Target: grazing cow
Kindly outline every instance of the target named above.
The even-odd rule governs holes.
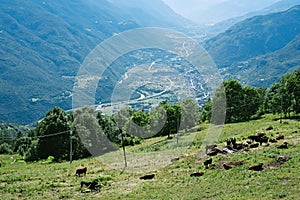
[[[269,138],[265,135],[261,137],[260,136],[259,141],[260,145],[262,145],[262,143],[268,143]]]
[[[249,147],[249,143],[247,141],[243,141],[242,144],[243,148],[245,148]]]
[[[233,149],[240,150],[243,148],[243,143],[237,143],[233,144]]]
[[[83,167],[76,169],[76,174],[74,174],[80,176],[82,174],[86,175],[87,169],[87,167]]]
[[[197,172],[190,174],[190,177],[198,177],[204,175],[204,172]]]
[[[210,145],[206,145],[206,155],[208,151],[209,150],[210,150],[218,146],[216,144],[212,144]]]
[[[226,139],[226,145],[229,146],[231,145],[231,139]]]
[[[234,137],[230,139],[232,140],[231,141],[232,145],[235,145],[236,143],[236,138]]]
[[[81,181],[81,190],[84,184],[88,189],[95,190],[96,190],[99,185],[98,186],[98,181],[94,180],[96,181],[89,182]]]
[[[218,154],[220,152],[217,150],[213,149],[211,150],[206,154],[210,156],[214,156]]]
[[[262,168],[263,164],[264,163],[258,163],[260,164],[255,164],[250,166],[248,169],[249,170],[259,171],[263,170],[263,166]]]
[[[204,161],[204,164],[207,169],[209,165],[212,164],[212,158],[208,158],[208,159]]]
[[[278,142],[277,141],[277,139],[273,138],[271,138],[270,137],[269,142],[274,143]]]
[[[277,148],[282,149],[287,149],[288,148],[288,144],[289,143],[285,142],[283,144],[276,146]]]
[[[179,160],[181,158],[177,157],[172,159],[171,158],[171,162],[174,162]]]
[[[249,147],[252,148],[257,148],[259,145],[259,143],[252,143],[252,145],[251,143]]]
[[[261,146],[263,142],[264,143],[268,143],[269,138],[267,137],[265,133],[257,133],[256,135],[252,135],[248,136],[248,139],[251,139],[252,141],[259,142]]]
[[[289,160],[290,158],[286,156],[278,156],[276,160],[278,163],[283,164]]]
[[[278,135],[276,138],[276,140],[280,140],[284,139],[284,135]]]
[[[147,180],[153,179],[155,176],[155,174],[145,174],[141,176],[140,179]]]
[[[258,136],[256,135],[252,135],[248,136],[248,140],[249,139],[253,141],[257,141]]]
[[[229,165],[225,163],[223,164],[223,168],[227,170],[231,169],[235,167],[234,165]]]

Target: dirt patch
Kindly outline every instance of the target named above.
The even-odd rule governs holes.
[[[282,165],[288,161],[289,159],[290,161],[290,158],[286,156],[278,156],[273,162],[269,163],[266,167],[266,169],[271,169],[276,168]]]
[[[283,183],[287,183],[293,181],[295,179],[291,178],[282,178],[280,181]]]

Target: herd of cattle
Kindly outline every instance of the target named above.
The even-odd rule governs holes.
[[[259,147],[261,144],[265,143],[267,147],[270,143],[276,143],[280,140],[284,140],[284,135],[279,135],[275,138],[269,137],[264,133],[258,133],[254,135],[250,135],[246,141],[241,142],[237,142],[235,137],[226,139],[226,146],[223,148],[218,147],[216,144],[206,145],[206,155],[209,157],[202,162],[207,170],[213,161],[212,157],[221,154],[231,154],[243,150],[247,150]],[[102,183],[99,186],[98,181],[95,180],[90,182],[81,181],[81,192],[84,185],[91,190],[95,190],[102,187]],[[248,170],[260,171],[264,169],[263,167],[264,163],[257,163],[259,164],[254,164],[248,167]],[[242,163],[237,162],[236,164],[231,164],[223,163],[222,167],[226,170],[229,170]],[[80,176],[81,174],[86,175],[87,171],[87,167],[81,167],[76,170],[76,176]],[[155,176],[154,172],[151,174],[145,174],[139,177],[140,179],[145,180],[153,179]],[[281,145],[276,145],[276,148],[283,149],[288,149],[288,143],[284,141]],[[198,177],[204,175],[203,171],[195,172],[190,174],[191,177]],[[284,163],[288,160],[283,156],[279,156],[278,162]],[[179,160],[179,158],[173,158],[171,161],[173,162]]]
[[[210,145],[206,145],[206,154],[210,157],[204,161],[203,164],[204,164],[207,169],[211,163],[212,165],[212,156],[216,156],[218,154],[231,154],[238,151],[243,150],[247,150],[259,147],[261,145],[264,143],[269,147],[269,143],[276,143],[280,140],[284,140],[284,135],[279,135],[276,137],[269,137],[264,133],[256,133],[258,134],[248,136],[248,140],[241,142],[237,142],[237,141],[235,137],[227,139],[225,148],[220,148],[215,144]],[[260,171],[263,170],[263,163],[257,163],[259,164],[254,164],[248,167],[248,170]],[[226,170],[227,170],[231,169],[242,163],[232,164],[231,164],[223,163],[222,167]],[[276,148],[281,149],[287,149],[288,147],[288,143],[286,142],[281,143],[283,144],[277,145],[276,144]],[[289,159],[287,159],[283,156],[279,156],[278,158],[278,162],[282,163],[283,160],[285,162]],[[193,173],[189,175],[191,176],[200,176],[204,174],[202,171],[202,173],[198,172],[199,173]]]

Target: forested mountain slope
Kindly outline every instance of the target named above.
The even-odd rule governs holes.
[[[300,6],[295,6],[283,12],[276,13],[263,16],[258,16],[247,19],[233,26],[225,32],[205,42],[205,47],[211,55],[222,72],[227,77],[236,77],[244,83],[259,86],[267,86],[280,79],[281,76],[287,72],[297,69],[299,65],[299,51],[298,47],[300,30]],[[250,72],[255,72],[255,74],[251,74]]]
[[[50,1],[29,0],[25,1],[18,0],[14,1],[4,0],[0,2],[0,103],[0,120],[17,123],[26,124],[39,119],[50,109],[55,105],[60,106],[66,109],[70,108],[73,83],[80,65],[89,52],[102,41],[117,33],[137,27],[154,26],[183,29],[184,25],[188,24],[188,21],[176,14],[160,0],[152,1],[151,5],[142,1],[127,1],[87,0],[80,0],[66,1],[62,0]]]

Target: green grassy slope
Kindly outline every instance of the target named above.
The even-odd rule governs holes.
[[[297,199],[300,194],[299,178],[300,158],[300,126],[299,119],[285,120],[281,123],[277,120],[273,120],[274,116],[267,116],[261,119],[244,123],[230,124],[225,125],[217,144],[220,147],[225,145],[226,137],[236,137],[238,141],[244,140],[248,136],[257,132],[264,132],[269,136],[275,137],[279,134],[283,134],[286,138],[268,146],[263,145],[258,148],[227,155],[222,154],[212,157],[213,161],[211,166],[206,170],[203,164],[205,158],[199,159],[199,148],[207,130],[207,124],[202,124],[199,130],[179,137],[178,144],[176,138],[169,140],[165,138],[156,138],[143,141],[141,145],[127,148],[128,169],[123,170],[124,163],[121,151],[113,152],[100,157],[74,161],[71,165],[67,162],[50,164],[46,162],[30,163],[22,163],[17,156],[12,157],[5,155],[0,156],[2,165],[0,169],[0,196],[4,199],[259,199]],[[80,181],[89,181],[98,179],[104,186],[97,191],[90,191],[85,188],[80,192]],[[82,165],[87,166],[88,170],[87,176],[75,177],[75,169]],[[249,171],[248,166],[262,162],[264,165],[264,171]],[[139,177],[145,173],[156,173],[155,179],[150,180],[140,180]],[[223,162],[230,163],[241,163],[230,171],[222,168]],[[279,149],[275,147],[285,141],[289,143],[289,149]],[[287,156],[289,160],[282,164],[275,161],[280,156]],[[190,174],[198,171],[205,172],[202,177],[190,177]],[[180,157],[177,161],[171,162],[171,158]]]

